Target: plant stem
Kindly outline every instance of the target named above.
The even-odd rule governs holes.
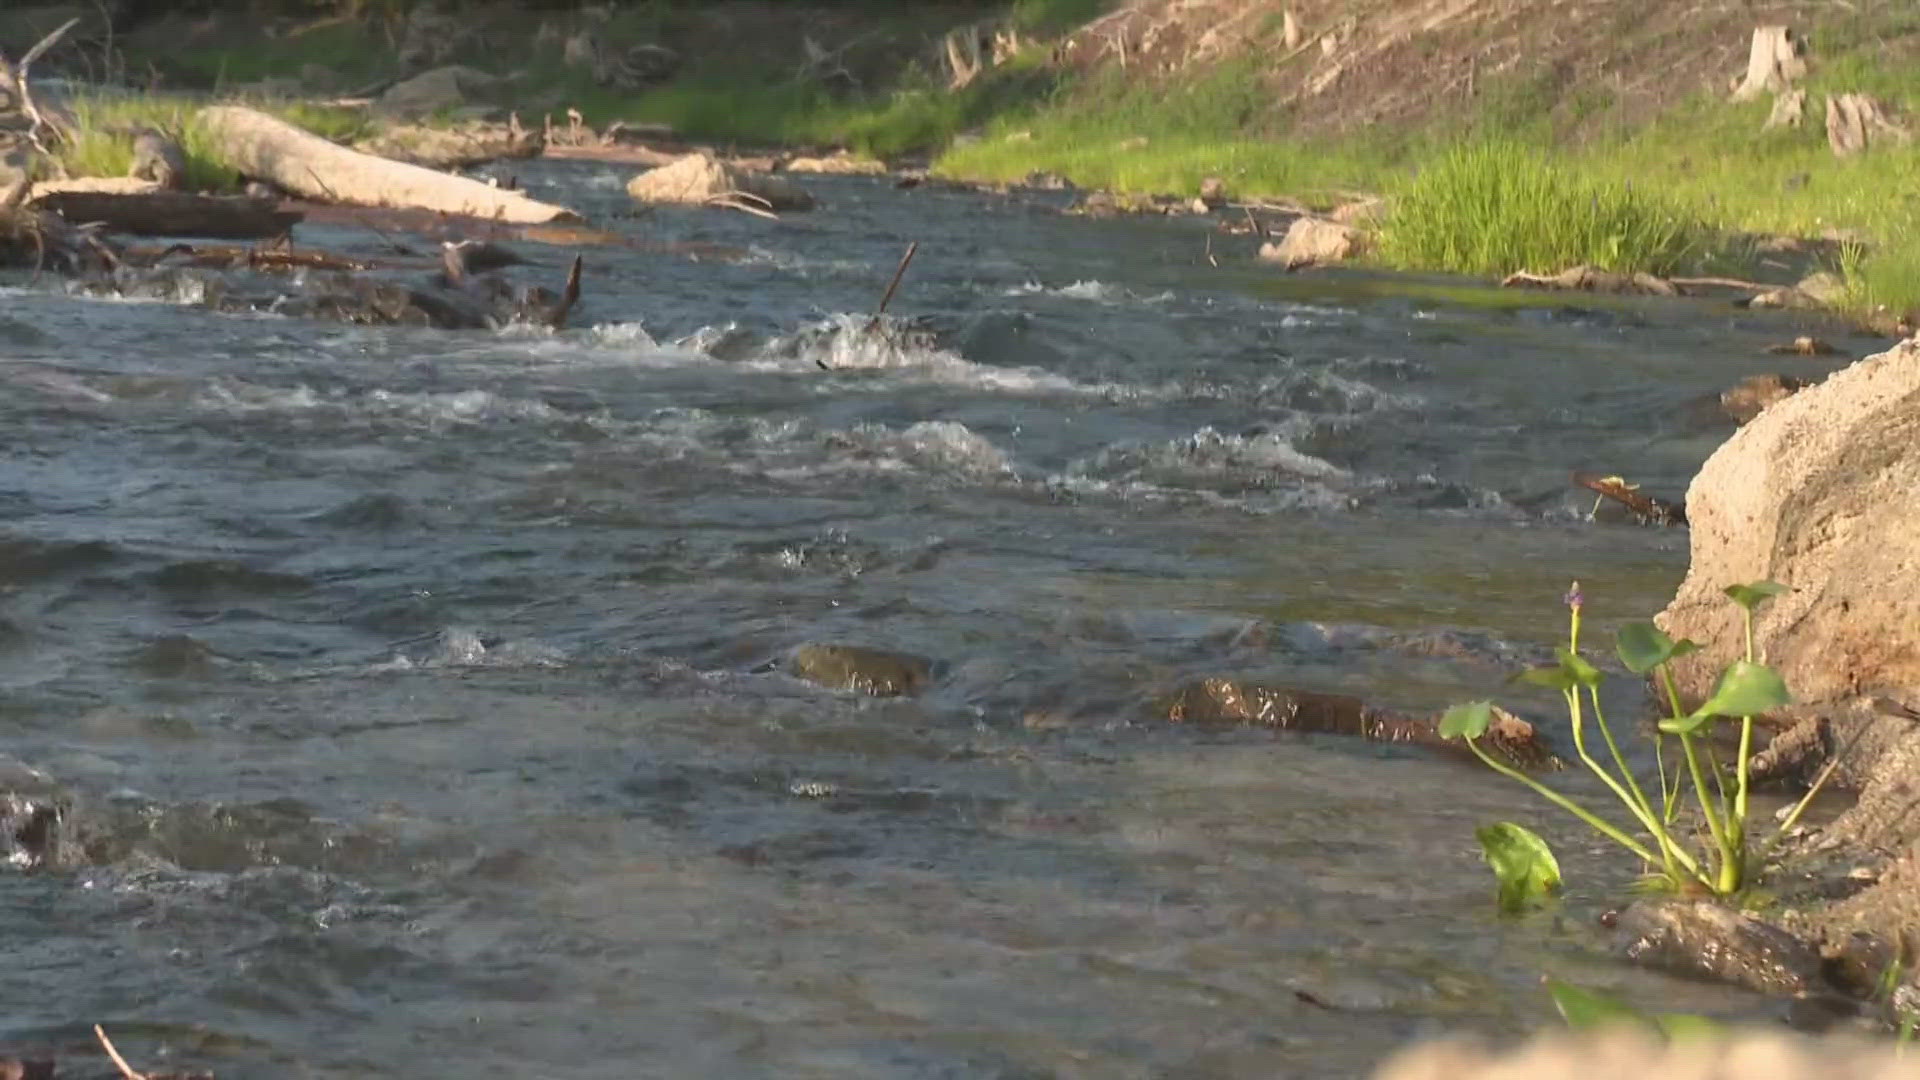
[[[1584,716],[1577,687],[1563,691],[1570,713],[1573,738],[1578,756],[1590,771],[1606,784],[1649,832],[1658,839],[1665,835],[1648,808],[1644,808],[1625,787],[1599,764],[1587,750],[1584,735]],[[1690,872],[1698,873],[1698,864],[1683,851],[1678,853],[1682,862]],[[1666,865],[1666,860],[1648,857],[1648,861]]]
[[[1605,719],[1598,694],[1598,686],[1588,686],[1588,691],[1593,710],[1594,721],[1604,740],[1619,771],[1635,801],[1635,808],[1648,826],[1663,855],[1662,866],[1671,876],[1676,857],[1691,871],[1697,873],[1699,868],[1689,855],[1675,843],[1660,816],[1655,814],[1651,804],[1626,763]]]
[[[1613,825],[1531,777],[1495,759],[1482,750],[1476,741],[1470,737],[1465,740],[1471,750],[1488,766],[1498,772],[1531,788],[1542,797],[1573,814],[1591,827],[1618,843],[1648,863],[1659,863],[1659,859],[1643,845]]]

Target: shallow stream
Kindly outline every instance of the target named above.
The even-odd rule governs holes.
[[[1593,919],[1634,869],[1513,784],[1431,752],[1315,736],[1169,724],[1152,703],[1184,679],[1218,674],[1341,693],[1417,713],[1490,693],[1543,721],[1551,704],[1501,684],[1559,640],[1568,581],[1582,580],[1597,630],[1659,610],[1685,572],[1687,533],[1599,519],[1569,471],[1617,472],[1673,498],[1731,427],[1697,404],[1748,373],[1839,366],[1761,353],[1793,331],[1779,318],[1698,302],[1509,294],[1437,280],[1210,265],[1201,221],[1065,218],[1058,199],[819,179],[824,209],[775,223],[719,211],[625,215],[624,170],[551,162],[514,169],[530,188],[632,234],[705,252],[592,248],[575,330],[449,333],[215,314],[183,302],[90,300],[17,278],[0,299],[0,746],[71,787],[99,839],[91,863],[65,874],[0,874],[0,1043],[86,1049],[99,1021],[137,1063],[244,1077],[1359,1077],[1398,1044],[1443,1029],[1507,1034],[1554,1022],[1541,974],[1617,989],[1653,1007],[1745,1014],[1766,1002],[1617,965]],[[1571,888],[1559,911],[1515,921],[1496,916],[1472,828],[1501,817],[1536,825],[1560,845]],[[920,697],[876,699],[802,683],[782,663],[802,642],[859,644],[931,657],[935,681]],[[893,308],[897,344],[838,331],[862,326],[907,242],[921,246]],[[302,228],[303,243],[373,252],[384,239],[348,226]],[[556,285],[571,251],[524,245]],[[1632,717],[1639,691],[1619,678],[1616,712]]]

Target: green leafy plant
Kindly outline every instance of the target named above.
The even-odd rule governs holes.
[[[1558,864],[1548,844],[1535,833],[1515,823],[1499,822],[1475,830],[1485,858],[1498,880],[1498,901],[1502,911],[1519,912],[1542,901],[1559,888],[1561,880]]]
[[[1727,587],[1726,595],[1743,609],[1745,656],[1727,666],[1709,697],[1692,711],[1682,710],[1670,663],[1700,648],[1690,640],[1675,641],[1651,622],[1636,622],[1619,629],[1615,649],[1624,666],[1637,675],[1657,674],[1671,710],[1655,731],[1657,801],[1636,778],[1604,716],[1599,691],[1603,674],[1580,654],[1580,636],[1584,599],[1577,581],[1565,598],[1571,613],[1568,643],[1555,649],[1556,665],[1522,672],[1516,680],[1560,690],[1568,708],[1573,745],[1582,763],[1617,797],[1633,821],[1624,828],[1489,754],[1478,743],[1493,722],[1493,706],[1487,700],[1455,705],[1441,718],[1440,735],[1463,740],[1487,766],[1525,785],[1654,867],[1647,883],[1674,891],[1700,888],[1720,898],[1738,895],[1753,884],[1753,855],[1747,832],[1754,716],[1791,703],[1781,676],[1755,658],[1753,612],[1761,603],[1786,591],[1780,584],[1764,581]],[[1740,724],[1738,757],[1730,770],[1721,766],[1704,738],[1713,722],[1736,718]],[[1679,822],[1688,780],[1710,843],[1698,847],[1683,835]],[[1590,748],[1590,729],[1598,732],[1612,767],[1601,764]],[[1670,776],[1665,743],[1670,737],[1679,743],[1680,759]],[[1793,825],[1817,786],[1781,825],[1782,832]],[[1489,861],[1499,869],[1485,829],[1480,837]],[[1505,907],[1507,877],[1502,873],[1502,898]]]
[[[1720,1025],[1701,1015],[1675,1013],[1646,1013],[1613,996],[1584,988],[1547,976],[1542,980],[1557,1009],[1570,1029],[1581,1030],[1623,1023],[1637,1025],[1657,1031],[1669,1039],[1713,1035],[1722,1030]]]

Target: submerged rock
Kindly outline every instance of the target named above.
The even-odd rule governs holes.
[[[1462,742],[1441,738],[1434,719],[1410,716],[1372,707],[1357,698],[1259,684],[1214,676],[1186,684],[1159,705],[1160,713],[1173,722],[1249,724],[1303,732],[1341,735],[1374,741],[1411,743],[1459,754],[1472,754]],[[1563,766],[1530,724],[1501,710],[1480,745],[1493,756],[1522,769],[1557,769]]]
[[[46,774],[10,757],[0,756],[0,858],[16,869],[34,870],[75,865],[83,858],[72,828],[72,795]]]
[[[1756,611],[1754,647],[1781,673],[1797,704],[1841,703],[1864,691],[1920,688],[1920,591],[1913,587],[1920,562],[1920,341],[1908,340],[1884,353],[1861,360],[1765,409],[1718,448],[1691,482],[1687,498],[1691,553],[1688,575],[1657,622],[1674,638],[1691,638],[1703,647],[1673,665],[1680,692],[1690,700],[1704,698],[1727,664],[1744,655],[1741,611],[1721,591],[1730,585],[1770,579],[1790,588]]]
[[[1744,424],[1752,420],[1768,407],[1811,385],[1808,380],[1780,374],[1765,374],[1746,377],[1719,396],[1721,410],[1737,423]]]
[[[1325,218],[1304,216],[1296,219],[1280,242],[1263,244],[1258,254],[1262,260],[1281,263],[1288,270],[1346,260],[1363,253],[1367,235],[1351,225]]]
[[[1704,900],[1637,901],[1619,914],[1615,927],[1617,952],[1632,961],[1678,974],[1730,983],[1771,995],[1786,996],[1803,994],[1823,987],[1822,958],[1814,947],[1791,933],[1715,902]]]
[[[789,669],[795,676],[832,689],[851,690],[874,696],[910,696],[920,692],[931,682],[932,664],[928,659],[919,656],[849,645],[810,643],[796,649],[789,661]]]
[[[764,200],[772,210],[806,210],[814,207],[816,201],[807,191],[783,177],[740,169],[722,162],[707,153],[694,153],[635,176],[627,185],[628,194],[639,202],[701,205],[717,198],[743,194]]]

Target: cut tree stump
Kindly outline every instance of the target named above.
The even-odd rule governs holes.
[[[490,219],[518,225],[581,221],[576,212],[473,180],[352,150],[256,110],[234,106],[210,106],[199,113],[207,136],[221,156],[247,177],[268,181],[291,193],[310,199],[389,208],[416,208]]]
[[[32,205],[58,214],[70,224],[102,223],[107,230],[145,236],[191,237],[223,239],[254,239],[281,235],[302,219],[300,211],[280,210],[275,204],[242,197],[220,197],[161,190],[134,192],[54,190],[38,194]]]
[[[1732,92],[1732,99],[1736,101],[1752,100],[1765,94],[1785,92],[1807,71],[1800,42],[1789,27],[1780,25],[1754,27],[1747,68],[1743,81],[1738,83]]]
[[[1780,127],[1799,128],[1804,118],[1806,95],[1806,90],[1796,88],[1778,94],[1768,117],[1761,130],[1768,130]]]
[[[1841,94],[1828,97],[1826,121],[1828,140],[1834,154],[1843,157],[1863,152],[1875,143],[1893,142],[1905,144],[1911,140],[1911,134],[1905,127],[1893,121],[1874,98],[1860,94]]]

